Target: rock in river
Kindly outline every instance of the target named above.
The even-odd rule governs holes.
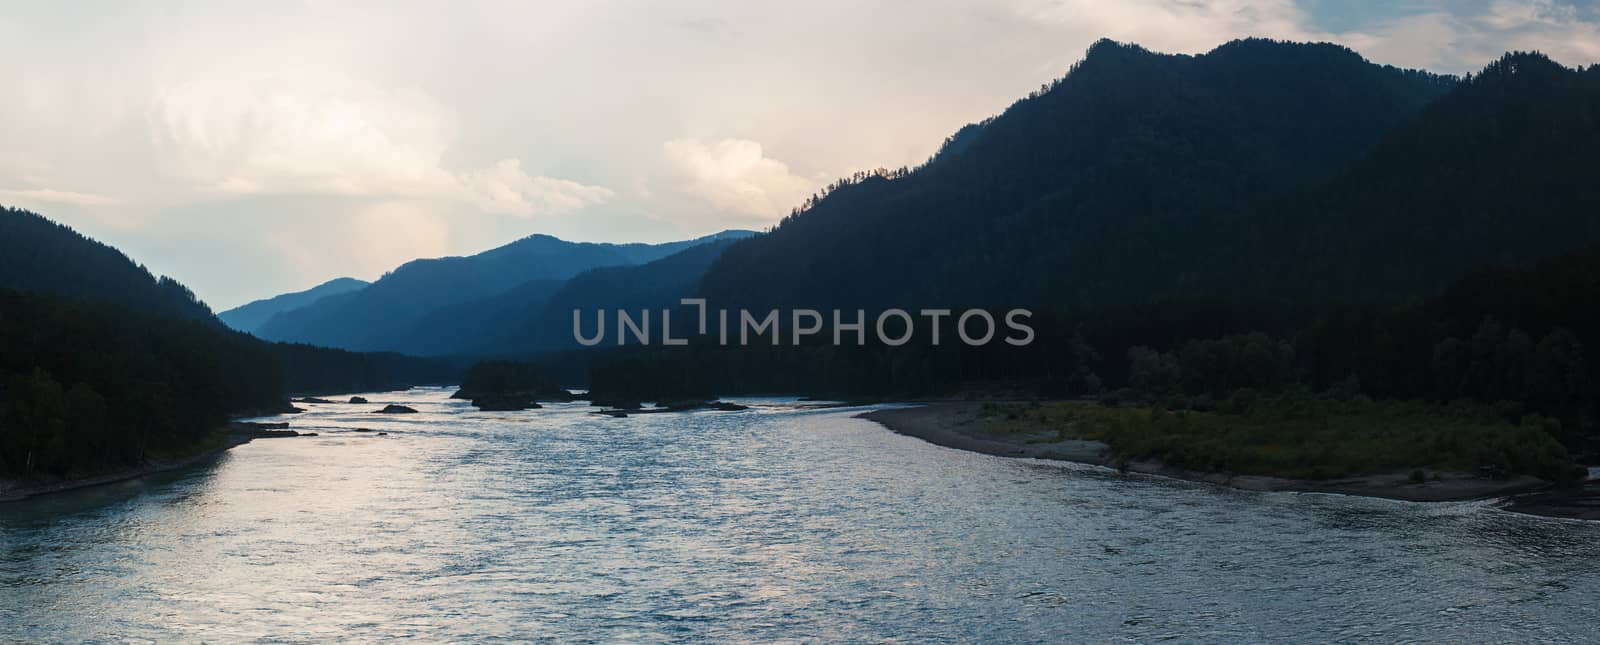
[[[484,411],[515,411],[529,409],[538,409],[542,406],[527,396],[519,395],[486,395],[472,399],[471,404]]]

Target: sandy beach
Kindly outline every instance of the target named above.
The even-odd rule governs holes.
[[[939,402],[913,407],[866,412],[858,416],[879,423],[896,432],[948,447],[1007,457],[1050,459],[1119,468],[1126,471],[1222,485],[1246,490],[1311,492],[1356,495],[1411,501],[1457,501],[1503,497],[1545,488],[1549,483],[1531,476],[1520,476],[1504,480],[1487,479],[1461,474],[1445,474],[1439,479],[1414,484],[1405,472],[1380,474],[1333,480],[1306,480],[1265,476],[1199,472],[1170,467],[1156,460],[1131,461],[1118,465],[1110,446],[1096,441],[1058,440],[1054,429],[1041,429],[1036,432],[997,434],[986,432],[979,418],[980,402]]]

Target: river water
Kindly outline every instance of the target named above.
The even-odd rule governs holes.
[[[317,405],[285,420],[320,437],[258,440],[187,471],[0,506],[0,641],[152,640],[215,641],[417,637],[429,640],[546,639],[556,641],[1356,641],[1578,641],[1600,639],[1600,525],[1511,514],[1486,503],[1419,504],[1324,495],[1246,492],[1065,464],[991,457],[934,446],[853,417],[860,409],[805,408],[784,400],[756,400],[752,411],[600,417],[579,403],[515,413],[481,413],[436,388],[370,395],[370,405]],[[371,414],[385,403],[410,404],[422,413],[400,416]]]

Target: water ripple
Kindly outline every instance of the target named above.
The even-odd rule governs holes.
[[[599,417],[579,403],[520,413],[481,413],[435,389],[368,397],[421,410],[404,418],[370,414],[375,405],[318,405],[286,420],[321,437],[256,441],[202,468],[0,507],[0,640],[310,641],[415,637],[429,640],[704,641],[1578,641],[1591,639],[1600,608],[1600,531],[1593,525],[1508,514],[1483,503],[1416,504],[1325,495],[1250,493],[1065,464],[995,458],[936,447],[852,418],[853,410],[804,409],[765,399],[753,411]]]

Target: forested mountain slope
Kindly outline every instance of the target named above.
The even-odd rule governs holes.
[[[1538,54],[1514,53],[1497,60],[1405,124],[1389,132],[1372,151],[1330,181],[1276,203],[1237,229],[1239,239],[1213,277],[1215,290],[1239,298],[1378,300],[1431,294],[1462,274],[1488,264],[1523,265],[1600,240],[1600,181],[1595,180],[1600,146],[1600,69],[1570,70]]]
[[[770,234],[732,246],[712,268],[704,281],[705,296],[728,303],[885,306],[988,304],[1068,305],[1090,303],[1140,302],[1210,287],[1210,277],[1199,272],[1218,251],[1237,243],[1240,232],[1227,226],[1288,193],[1324,181],[1367,152],[1386,132],[1413,119],[1424,106],[1453,88],[1457,79],[1372,64],[1342,46],[1243,40],[1199,56],[1165,55],[1109,41],[1098,42],[1064,78],[986,122],[963,128],[922,168],[854,176],[804,206]]]
[[[213,313],[183,285],[168,277],[157,278],[116,249],[88,238],[68,227],[26,210],[0,207],[0,287],[118,304],[136,310],[183,319],[210,320]]]

